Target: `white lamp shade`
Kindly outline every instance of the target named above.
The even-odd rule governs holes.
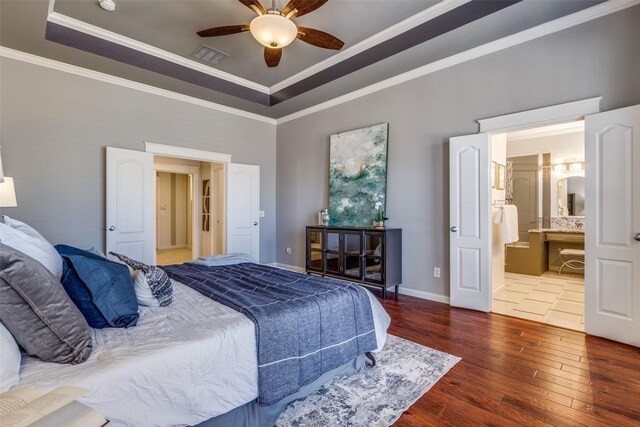
[[[274,14],[266,14],[254,18],[250,24],[250,32],[257,41],[264,46],[270,48],[281,48],[290,44],[297,37],[297,26],[289,19],[280,15]]]
[[[16,197],[13,178],[4,176],[4,182],[0,183],[0,207],[16,207],[17,205]]]

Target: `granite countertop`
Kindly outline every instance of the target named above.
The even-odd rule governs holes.
[[[584,234],[584,229],[568,228],[542,228],[538,229],[534,229],[528,230],[528,232],[533,233],[544,233],[542,232],[551,233],[571,233]]]

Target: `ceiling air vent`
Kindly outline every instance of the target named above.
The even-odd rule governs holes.
[[[222,60],[230,55],[217,50],[205,45],[201,45],[196,51],[191,54],[191,56],[209,64],[215,65],[219,64]]]

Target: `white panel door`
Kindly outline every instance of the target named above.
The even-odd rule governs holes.
[[[259,166],[228,163],[227,169],[227,253],[246,253],[259,262],[259,237],[260,231],[259,222],[260,184],[259,180],[260,174]]]
[[[106,250],[120,253],[148,264],[155,264],[155,195],[153,155],[150,153],[107,147],[106,160]]]
[[[490,158],[491,152],[490,137],[487,133],[450,138],[450,304],[454,306],[468,308],[487,312],[491,310],[491,240],[490,217]]]
[[[612,339],[640,347],[640,105],[607,112],[588,116],[585,125],[586,192],[585,199],[586,214],[585,223],[585,329],[587,333]]]

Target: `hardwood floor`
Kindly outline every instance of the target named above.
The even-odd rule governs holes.
[[[447,305],[401,295],[398,300],[388,299],[382,302],[392,318],[390,333],[439,350],[459,356],[463,359],[396,422],[395,426],[476,426],[480,425],[503,426],[640,426],[640,349],[600,338],[587,336],[583,333],[501,315],[454,308]]]

